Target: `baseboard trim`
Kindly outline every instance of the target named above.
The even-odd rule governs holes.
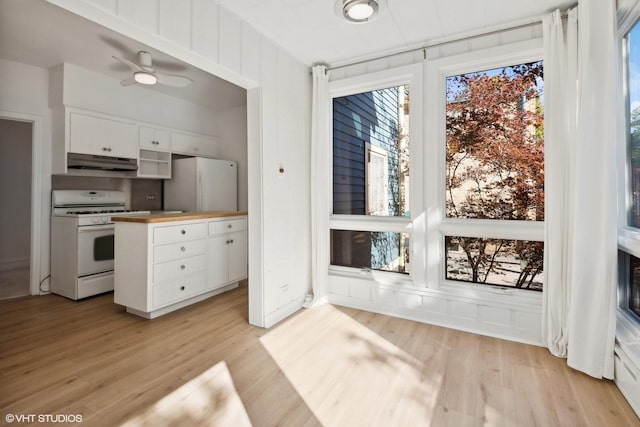
[[[300,297],[279,308],[275,311],[269,314],[265,318],[265,328],[269,328],[273,326],[296,312],[301,309],[304,301],[304,296]]]
[[[30,260],[29,255],[25,257],[17,258],[4,260],[0,260],[0,271],[5,271],[22,268],[29,268],[30,264]]]
[[[486,323],[471,319],[454,318],[449,315],[431,312],[426,311],[370,302],[348,297],[329,294],[327,299],[330,304],[352,308],[434,325],[490,337],[532,345],[539,346],[544,346],[539,337],[530,331],[518,329],[512,327]]]

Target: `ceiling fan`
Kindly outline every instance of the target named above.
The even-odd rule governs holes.
[[[149,52],[141,51],[137,53],[138,59],[137,64],[129,60],[114,56],[113,58],[123,63],[129,67],[133,73],[133,76],[123,80],[119,83],[123,86],[128,86],[137,83],[149,85],[161,84],[174,87],[186,87],[194,81],[186,76],[161,74],[156,72],[152,66],[152,58]]]

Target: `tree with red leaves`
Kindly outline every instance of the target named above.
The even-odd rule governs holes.
[[[544,155],[542,89],[543,68],[542,61],[455,76],[447,78],[446,141],[446,215],[450,218],[462,218],[537,221],[544,219]],[[520,268],[514,287],[531,287],[533,279],[542,271],[543,243],[489,239],[467,238],[448,238],[447,248],[453,239],[465,253],[467,266],[471,271],[470,282],[486,282],[489,274],[507,274],[498,270],[497,258],[512,255],[520,261]]]

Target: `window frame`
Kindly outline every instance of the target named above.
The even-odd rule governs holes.
[[[413,243],[420,239],[424,242],[424,233],[419,225],[419,219],[423,214],[421,193],[422,181],[422,164],[417,159],[422,158],[423,135],[422,120],[409,120],[410,155],[409,160],[409,167],[412,184],[409,188],[409,205],[410,217],[397,216],[349,215],[333,213],[333,195],[331,191],[328,202],[329,220],[329,229],[362,231],[408,233],[412,240],[410,256],[411,262],[411,270],[409,274],[374,270],[375,274],[382,273],[395,283],[411,286],[415,283],[420,283],[424,275],[424,266],[413,260],[424,259],[421,255],[424,245]],[[329,157],[333,166],[333,99],[392,87],[409,85],[411,100],[410,113],[411,117],[423,117],[422,99],[423,95],[422,68],[420,63],[375,72],[360,76],[338,80],[329,83],[328,121],[330,128],[328,144]],[[371,276],[372,272],[365,269],[339,266],[329,264],[329,275],[343,275]],[[333,167],[330,167],[327,173],[331,188],[333,184]]]
[[[445,236],[484,237],[545,242],[545,221],[493,220],[484,219],[446,218],[446,81],[447,77],[536,61],[543,60],[543,50],[539,38],[527,41],[435,60],[427,63],[427,91],[434,96],[428,97],[426,104],[427,129],[426,140],[429,141],[424,166],[428,173],[426,179],[436,185],[427,185],[425,189],[425,209],[433,214],[429,216],[430,223],[427,228],[427,283],[434,284],[442,290],[480,292],[504,292],[517,295],[525,301],[533,303],[540,301],[542,292],[534,292],[530,290],[475,283],[464,282],[446,279]],[[545,188],[554,183],[548,183],[545,178]],[[546,267],[544,277],[546,283]]]
[[[630,147],[631,141],[629,129],[630,117],[629,105],[630,101],[629,85],[629,56],[628,35],[636,25],[640,25],[640,2],[636,2],[633,6],[623,11],[618,17],[618,56],[619,66],[618,97],[619,101],[618,110],[624,114],[618,114],[618,129],[621,130],[616,143],[618,172],[618,251],[640,259],[640,227],[633,227],[629,225],[632,206]],[[629,258],[618,259],[618,278],[617,307],[618,315],[636,327],[640,327],[640,316],[632,312],[628,306],[629,290],[628,281],[630,280],[628,268],[629,264]]]

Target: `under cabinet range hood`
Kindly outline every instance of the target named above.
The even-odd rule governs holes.
[[[84,170],[104,171],[117,172],[135,172],[138,168],[136,159],[115,157],[75,153],[67,153],[67,169]]]

